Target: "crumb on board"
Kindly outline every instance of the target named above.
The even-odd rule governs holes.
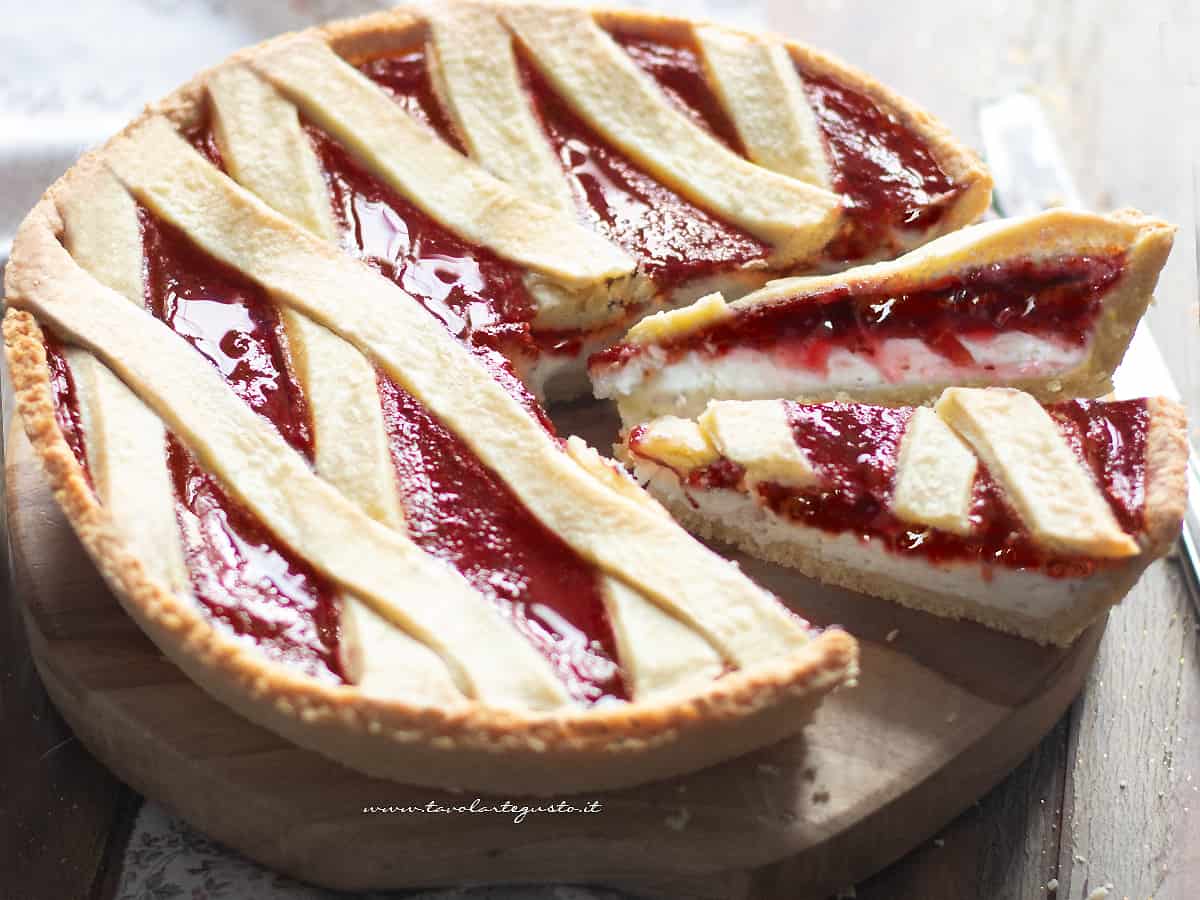
[[[674,831],[681,831],[685,829],[691,817],[690,810],[686,807],[681,807],[677,812],[666,817],[665,824]]]
[[[893,628],[895,629],[890,630],[885,637],[885,641],[889,643],[894,642],[898,638],[900,634],[900,630],[897,628]]]
[[[1086,900],[1107,900],[1110,896],[1114,886],[1110,883],[1095,889],[1088,894]]]

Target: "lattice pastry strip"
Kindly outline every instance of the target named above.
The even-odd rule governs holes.
[[[174,592],[191,592],[175,514],[171,479],[165,459],[166,433],[158,417],[96,358],[84,349],[68,348],[67,359],[76,387],[90,468],[97,494],[110,512],[115,523],[157,577]],[[80,182],[62,201],[66,248],[93,277],[139,308],[144,305],[143,260],[137,209],[132,199],[111,175],[99,169]]]
[[[592,128],[621,150],[659,181],[775,247],[774,262],[783,263],[813,257],[837,231],[841,200],[831,192],[760,167],[738,156],[679,111],[586,11],[568,7],[507,6],[501,14],[555,89]]]
[[[706,64],[710,82],[724,109],[734,124],[750,159],[757,164],[827,190],[833,190],[830,166],[815,116],[804,93],[804,85],[787,49],[781,43],[767,38],[747,35],[716,27],[695,28],[696,39]]]
[[[353,345],[286,305],[280,311],[296,372],[312,418],[316,471],[375,520],[391,528],[404,529],[404,518],[380,404],[375,368]],[[338,238],[324,177],[295,107],[245,67],[233,67],[217,73],[210,85],[215,131],[224,164],[235,179],[281,213],[320,238],[336,243]],[[449,702],[461,696],[440,657],[350,594],[343,597],[340,617],[343,661],[348,677],[374,696],[404,697],[425,702]]]
[[[951,389],[944,391],[936,406],[937,414],[969,444],[1003,488],[1006,496],[1037,541],[1058,551],[1107,558],[1131,557],[1139,552],[1137,543],[1122,529],[1094,481],[1045,409],[1031,395],[1011,389]]]
[[[491,5],[473,3],[429,4],[421,8],[430,25],[431,71],[448,111],[463,137],[470,156],[497,177],[503,179],[534,200],[573,217],[576,209],[565,177],[526,98],[509,33]]]
[[[461,155],[402,110],[377,87],[318,40],[296,39],[253,58],[249,64],[293,101],[307,117],[352,150],[373,171],[434,218],[469,241],[573,290],[590,290],[631,273],[635,264],[622,250],[553,209],[533,202]]]
[[[807,631],[774,600],[726,562],[700,546],[667,521],[599,483],[573,461],[455,339],[389,281],[290,224],[208,164],[162,121],[149,121],[109,147],[109,163],[136,196],[189,235],[211,255],[246,274],[281,301],[297,308],[356,345],[470,447],[479,460],[504,480],[528,510],[583,557],[633,587],[699,631],[730,661],[742,666],[788,652],[809,640]],[[666,571],[660,564],[662,554],[670,554],[678,565]],[[577,515],[581,504],[592,512],[587,518]]]

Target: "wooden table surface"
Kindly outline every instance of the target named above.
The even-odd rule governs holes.
[[[1150,320],[1196,422],[1200,420],[1200,344],[1197,340],[1195,196],[1196,123],[1200,123],[1200,64],[1190,58],[1200,36],[1200,13],[1189,12],[1188,0],[1020,0],[1004,3],[982,0],[768,0],[766,16],[774,29],[838,53],[923,104],[969,141],[977,142],[977,102],[1023,87],[1043,97],[1087,202],[1100,209],[1132,205],[1176,222],[1182,227]],[[1108,886],[1110,897],[1173,899],[1200,897],[1200,627],[1174,559],[1156,563],[1112,618],[1085,693],[1027,761],[935,840],[856,888],[857,898],[943,900],[971,898],[1084,898]],[[5,596],[0,624],[0,897],[23,900],[107,897],[113,894],[124,841],[140,800],[99,766],[70,734],[48,702],[30,663],[18,611]]]

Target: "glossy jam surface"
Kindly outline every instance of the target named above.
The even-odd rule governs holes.
[[[424,48],[414,48],[404,53],[371,60],[359,66],[360,71],[383,88],[411,115],[425,124],[461,153],[465,150],[433,88]]]
[[[381,374],[380,391],[410,537],[428,553],[453,565],[536,647],[548,657],[574,698],[590,703],[605,697],[627,698],[616,661],[615,643],[605,610],[598,571],[532,515],[506,485],[416,399]]]
[[[736,127],[726,114],[719,100],[709,85],[704,66],[695,43],[671,42],[648,39],[631,32],[614,29],[611,34],[615,41],[622,46],[636,64],[656,81],[667,96],[698,125],[704,128],[738,154],[745,155]]]
[[[577,352],[577,345],[568,345],[533,330],[534,304],[524,288],[521,269],[455,236],[360,166],[345,151],[315,129],[309,129],[330,180],[334,209],[338,211],[347,247],[384,272],[418,299],[452,331],[485,357],[494,375],[516,394],[525,391],[503,358],[491,351],[498,350],[510,358]],[[380,58],[360,65],[360,70],[384,89],[406,111],[424,123],[459,152],[466,152],[432,86],[423,47],[399,55]]]
[[[335,586],[315,572],[304,560],[285,548],[240,504],[230,498],[211,475],[204,472],[175,437],[167,440],[167,458],[177,498],[176,510],[185,557],[192,579],[193,590],[210,616],[240,636],[246,637],[272,658],[321,679],[336,682],[344,680],[338,653],[340,603]]]
[[[1150,417],[1145,400],[1112,401],[1076,400],[1053,405],[1048,408],[1078,455],[1087,462],[1122,528],[1132,534],[1143,528],[1146,472],[1146,444]]]
[[[50,387],[54,404],[55,418],[69,448],[90,482],[91,478],[81,413],[73,376],[62,344],[48,332],[44,332],[44,345],[50,377]]]
[[[833,188],[844,197],[845,222],[840,233],[826,250],[826,257],[837,262],[889,256],[903,249],[894,239],[893,230],[920,231],[934,226],[961,190],[942,168],[924,140],[896,116],[865,93],[835,79],[797,65],[808,102],[813,110],[833,173]],[[699,52],[693,44],[648,39],[616,30],[612,35],[634,60],[690,118],[738,153],[746,155],[735,128],[709,84]]]
[[[919,231],[934,226],[960,190],[941,167],[923,140],[896,116],[887,111],[867,95],[829,77],[801,68],[806,94],[822,134],[834,174],[834,188],[843,195],[846,222],[840,235],[825,252],[831,259],[847,261],[893,253],[900,248],[891,246],[889,235],[892,229]]]
[[[521,55],[520,64],[527,89],[546,134],[563,167],[584,221],[599,233],[621,246],[638,260],[643,271],[664,291],[689,280],[739,268],[768,256],[771,249],[742,230],[697,207],[650,176],[604,140],[567,106],[538,72],[533,63]]]
[[[1084,577],[1105,563],[1095,559],[1054,555],[1035,543],[985,468],[981,468],[976,480],[971,514],[973,533],[964,537],[903,522],[890,512],[900,442],[913,410],[848,403],[786,404],[795,439],[823,478],[818,488],[803,489],[771,483],[757,485],[761,501],[778,515],[833,534],[852,534],[880,544],[899,555],[924,557],[935,563],[968,562],[1036,570],[1055,577]],[[1072,401],[1047,407],[1074,449],[1096,475],[1098,485],[1123,528],[1134,534],[1141,526],[1144,501],[1145,445],[1148,416],[1144,399],[1118,402]],[[684,475],[685,486],[695,489],[740,489],[742,470],[725,459]],[[629,438],[630,448],[637,452],[636,429]]]
[[[427,552],[455,566],[553,664],[574,697],[585,702],[626,696],[596,569],[539,523],[501,480],[409,394],[381,374],[380,396],[410,537]],[[552,427],[503,354],[559,349],[583,340],[573,332],[534,334],[530,327],[534,311],[519,269],[448,231],[373,175],[343,147],[316,127],[304,126],[323,168],[345,249],[391,279],[479,357],[494,376],[552,433]],[[279,636],[257,626],[254,631],[272,651],[277,640],[290,639],[298,647],[336,646],[336,595],[256,532],[245,533],[244,513],[180,451],[176,479],[193,504],[192,519],[205,523],[190,528],[208,540],[189,549],[189,558],[201,571],[196,581],[221,572],[219,560],[248,558],[265,590],[310,587],[310,604],[292,603],[308,615],[303,624],[289,621]],[[185,336],[200,332],[193,344],[224,371],[237,371],[211,347],[235,346],[253,359],[274,360],[287,344],[269,345],[278,323],[256,305],[240,302],[240,316],[208,314],[209,328],[184,328]],[[405,108],[458,146],[429,86],[422,52],[366,63],[361,69]],[[205,599],[214,614],[236,626],[265,604],[261,597],[238,598],[227,593]],[[167,273],[174,283],[203,276],[209,284],[223,273],[212,259],[201,265],[185,258],[184,248],[174,256],[185,264]],[[235,388],[258,410],[261,406],[254,376]],[[214,584],[244,586],[236,562]],[[225,298],[240,298],[243,285],[231,282],[222,285]],[[263,414],[297,420],[279,403]],[[202,132],[191,139],[203,151],[214,143]],[[285,370],[268,366],[250,369],[251,376]],[[238,341],[217,334],[216,325],[224,326]],[[221,554],[211,551],[221,539],[229,546]],[[288,576],[270,581],[262,573],[281,572]]]
[[[493,376],[537,418],[549,427],[537,403],[516,374],[509,357],[536,355],[538,348],[532,337],[531,324],[535,311],[517,267],[457,237],[366,170],[344,148],[316,129],[308,129],[328,179],[334,213],[343,233],[343,247],[393,281],[456,336],[483,362]]]
[[[708,356],[719,356],[735,349],[755,349],[772,355],[782,365],[827,375],[830,352],[837,347],[878,362],[877,352],[885,339],[910,338],[920,339],[929,349],[958,366],[969,368],[977,363],[961,339],[986,339],[1002,333],[1027,333],[1068,346],[1086,346],[1105,293],[1125,271],[1123,255],[1088,257],[1066,257],[1048,261],[1012,260],[948,276],[907,293],[882,292],[874,286],[851,283],[837,288],[744,309],[713,325],[660,343],[669,360],[694,350]],[[621,365],[645,350],[643,345],[621,344],[592,356],[593,371]],[[888,380],[901,380],[905,374],[880,365]]]
[[[310,456],[312,439],[307,408],[302,392],[292,376],[282,326],[275,307],[260,288],[244,276],[205,254],[177,229],[143,211],[141,215],[145,251],[148,300],[151,310],[217,368],[231,388],[255,411],[271,422],[295,449]]]
[[[195,596],[213,619],[262,648],[268,655],[320,678],[335,681],[343,679],[338,656],[338,596],[332,585],[273,537],[243,505],[227,495],[215,479],[203,471],[174,437],[167,441],[167,456],[176,494],[176,513]],[[177,230],[143,210],[141,218],[145,250],[147,299],[150,309],[212,364],[228,384],[254,411],[270,421],[294,448],[311,459],[312,438],[307,406],[290,369],[282,327],[273,303],[255,284],[201,251]]]

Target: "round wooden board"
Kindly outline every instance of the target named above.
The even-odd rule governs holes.
[[[829,697],[799,738],[689,776],[627,790],[566,798],[578,806],[598,799],[603,811],[592,814],[531,814],[520,824],[501,814],[365,814],[362,808],[469,804],[473,797],[367,778],[251,724],[205,694],[165,659],[124,613],[102,582],[57,506],[23,434],[13,428],[5,474],[17,602],[22,603],[35,662],[55,703],[84,744],[122,779],[217,839],[265,865],[311,882],[342,889],[380,889],[482,882],[563,881],[602,883],[670,897],[722,898],[823,897],[880,869],[930,836],[1016,766],[1060,717],[1082,686],[1105,626],[1097,624],[1067,650],[1044,648],[969,624],[946,621],[863,596],[824,587],[779,568],[740,557],[744,568],[816,623],[842,623],[862,640],[862,675],[857,686]],[[564,433],[613,434],[591,404],[555,417]]]

